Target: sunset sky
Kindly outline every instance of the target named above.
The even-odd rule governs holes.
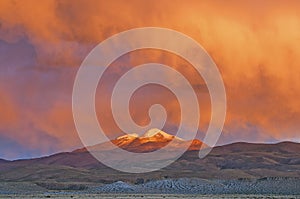
[[[272,0],[261,1],[251,0],[182,1],[164,0],[95,1],[91,0],[59,1],[14,1],[0,0],[0,158],[10,159],[36,157],[63,151],[68,151],[81,147],[81,143],[76,131],[72,115],[72,89],[76,73],[83,60],[94,47],[105,39],[117,33],[133,28],[152,26],[174,29],[192,37],[204,47],[218,66],[225,85],[227,96],[227,117],[219,144],[241,141],[254,142],[275,142],[287,140],[300,142],[300,1]],[[150,62],[164,63],[176,69],[189,79],[197,93],[201,109],[198,138],[203,138],[210,118],[210,107],[209,94],[201,77],[196,75],[191,65],[181,58],[173,54],[161,51],[148,49],[133,52],[120,57],[111,66],[97,91],[96,103],[98,118],[105,126],[106,131],[111,138],[122,135],[114,123],[108,109],[111,86],[119,77],[131,68],[140,64]],[[147,110],[152,103],[164,104],[168,113],[168,120],[165,131],[173,134],[179,121],[180,110],[176,98],[163,87],[153,85],[138,90],[132,99],[130,109],[136,122],[142,125],[148,121]],[[162,78],[173,78],[166,76],[162,74]]]

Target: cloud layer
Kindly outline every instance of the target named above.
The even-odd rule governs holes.
[[[225,83],[228,101],[228,116],[220,143],[227,143],[241,140],[262,142],[280,140],[300,140],[298,130],[300,126],[300,45],[300,1],[270,1],[191,1],[184,3],[177,1],[142,1],[132,0],[128,2],[120,1],[53,1],[48,0],[40,2],[30,1],[0,1],[0,131],[1,143],[13,143],[11,145],[1,144],[1,157],[12,158],[41,155],[71,149],[81,146],[73,122],[71,108],[72,86],[76,72],[82,61],[91,49],[109,36],[128,29],[147,26],[156,26],[174,29],[190,36],[199,42],[207,50],[218,66]],[[115,79],[132,67],[142,63],[153,61],[170,65],[186,75],[197,91],[203,117],[200,122],[199,137],[204,135],[210,115],[210,105],[208,93],[201,77],[194,75],[193,67],[178,57],[168,53],[148,50],[143,52],[133,52],[117,60],[111,67],[104,85],[98,89],[97,106],[99,120],[103,121],[111,137],[115,136],[118,132],[105,105],[109,100],[109,92]],[[179,113],[177,101],[167,90],[153,86],[137,92],[131,107],[133,118],[139,123],[147,123],[147,106],[158,101],[166,105],[169,116],[167,128],[171,131],[175,131]],[[162,74],[162,78],[172,81],[172,77]]]

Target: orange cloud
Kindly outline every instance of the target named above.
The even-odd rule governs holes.
[[[0,105],[1,103],[0,110],[0,128],[6,126],[13,126],[18,120],[18,116],[16,108],[11,98],[13,97],[9,96],[7,92],[5,92],[0,86]]]
[[[56,147],[61,150],[79,145],[71,114],[71,99],[72,85],[76,71],[82,60],[95,45],[113,34],[132,28],[148,26],[156,26],[174,29],[183,32],[198,41],[210,54],[220,69],[226,87],[228,102],[228,115],[224,131],[224,142],[241,140],[264,141],[270,137],[278,140],[291,139],[299,139],[297,132],[300,126],[300,66],[300,36],[300,1],[271,0],[263,1],[240,1],[236,0],[222,1],[191,1],[184,3],[180,1],[147,1],[131,0],[127,2],[116,0],[107,2],[103,1],[86,1],[80,0],[72,1],[5,1],[0,1],[0,40],[10,43],[15,43],[24,38],[35,48],[34,65],[21,69],[30,71],[25,74],[18,69],[11,67],[15,74],[5,77],[10,80],[11,87],[1,90],[0,102],[5,105],[1,107],[0,124],[16,134],[15,139],[23,139],[25,135],[30,138],[28,144],[40,149],[37,134],[51,137],[59,143]],[[112,68],[110,73],[117,77],[124,72],[122,64],[132,66],[151,60],[170,65],[186,75],[197,91],[203,116],[200,122],[200,131],[205,131],[210,115],[210,104],[206,89],[201,78],[193,75],[194,71],[191,66],[176,56],[161,52],[135,52],[120,61],[119,65]],[[166,104],[172,124],[178,123],[178,107],[167,91],[160,91],[162,103]],[[149,98],[144,104],[135,103],[132,107],[132,112],[137,122],[147,122],[146,107],[154,101]],[[107,127],[113,133],[118,128],[112,128],[111,113],[97,114],[107,122]],[[108,94],[101,93],[101,99],[96,103],[101,107],[102,100],[108,100]],[[20,98],[32,98],[32,103],[22,103]],[[26,126],[25,130],[11,126],[11,124],[21,124]],[[257,130],[255,139],[250,136],[254,126]],[[6,88],[7,81],[0,81],[0,87]],[[5,61],[1,60],[0,67],[4,68]],[[18,89],[22,90],[18,95]],[[41,97],[46,93],[47,97]],[[137,93],[136,99],[140,99]]]

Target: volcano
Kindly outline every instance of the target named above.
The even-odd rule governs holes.
[[[174,150],[182,148],[188,148],[188,151],[194,151],[199,150],[202,146],[206,147],[208,146],[198,139],[188,140],[188,141],[173,135],[167,133],[157,128],[154,128],[149,130],[141,136],[137,134],[128,134],[120,136],[110,141],[116,146],[128,151],[138,153],[145,153],[155,151],[161,149],[167,145],[169,150]],[[93,151],[110,150],[112,149],[110,143],[103,143],[92,146],[88,147],[88,149]],[[75,151],[76,152],[86,152],[87,148],[83,148]]]

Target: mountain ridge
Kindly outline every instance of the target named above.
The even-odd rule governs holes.
[[[138,174],[125,173],[117,171],[106,166],[97,160],[88,152],[65,152],[39,158],[0,162],[0,181],[5,182],[17,181],[21,182],[25,181],[36,182],[50,181],[51,182],[62,182],[103,183],[112,183],[120,180],[126,182],[134,183],[142,178],[144,181],[170,178],[174,179],[181,178],[224,179],[253,179],[269,177],[300,177],[300,144],[292,142],[285,142],[273,144],[244,143],[240,142],[216,147],[204,158],[199,159],[197,150],[186,151],[180,158],[168,166],[155,172]]]
[[[7,182],[16,181],[20,182],[27,181],[40,183],[44,181],[57,182],[63,182],[104,183],[112,183],[120,180],[126,182],[134,183],[142,178],[145,181],[158,180],[168,178],[176,179],[181,178],[226,179],[248,179],[270,177],[300,177],[300,143],[290,142],[282,142],[273,144],[240,142],[214,147],[210,153],[203,159],[198,158],[199,150],[203,143],[199,140],[186,141],[179,139],[174,139],[173,135],[151,132],[145,135],[139,136],[133,134],[124,136],[120,136],[112,141],[115,147],[118,145],[129,151],[146,153],[164,146],[167,144],[171,144],[171,140],[175,140],[174,149],[184,146],[191,145],[183,155],[170,165],[160,170],[148,173],[134,174],[117,171],[108,167],[97,160],[84,148],[75,150],[71,152],[63,152],[48,156],[37,158],[10,161],[0,160],[0,181]],[[108,148],[104,153],[118,160],[118,154]],[[162,149],[161,161],[165,160],[168,151]],[[99,147],[105,147],[107,143],[104,143],[97,146],[95,150]],[[127,142],[129,137],[132,141]],[[127,140],[124,145],[123,139]],[[146,140],[148,142],[141,142]]]

